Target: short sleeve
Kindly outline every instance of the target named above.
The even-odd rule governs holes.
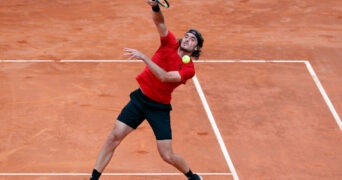
[[[192,78],[195,74],[195,71],[193,62],[192,61],[188,64],[183,64],[182,68],[179,72],[179,73],[181,77],[182,83],[185,84],[187,80]]]

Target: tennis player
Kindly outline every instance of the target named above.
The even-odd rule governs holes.
[[[146,119],[153,130],[155,136],[157,141],[157,148],[159,153],[163,160],[176,168],[186,176],[190,180],[201,180],[202,177],[192,172],[184,159],[173,151],[172,146],[172,136],[170,120],[171,103],[171,95],[174,89],[180,85],[185,84],[187,80],[193,77],[195,73],[194,65],[192,61],[188,63],[182,63],[182,57],[188,54],[191,58],[198,59],[201,53],[201,49],[204,41],[201,34],[197,30],[191,29],[187,31],[182,39],[177,40],[173,33],[168,30],[164,22],[164,17],[157,3],[152,0],[146,0],[147,4],[152,7],[152,17],[160,36],[161,44],[159,48],[155,53],[151,59],[147,56],[139,51],[134,49],[126,48],[124,50],[129,59],[136,59],[141,60],[147,65],[144,69],[136,78],[140,87],[130,93],[130,100],[127,105],[123,108],[117,119],[115,125],[99,153],[97,160],[90,179],[93,180],[98,180],[107,165],[110,161],[116,148],[126,136],[135,129]]]

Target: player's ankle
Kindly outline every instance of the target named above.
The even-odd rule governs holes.
[[[90,180],[98,180],[101,175],[101,172],[100,172],[95,169],[93,169],[92,176],[91,174]]]

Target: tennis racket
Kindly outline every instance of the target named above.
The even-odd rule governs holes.
[[[153,0],[155,1],[160,5],[164,7],[165,8],[169,8],[170,6],[170,5],[167,0]]]

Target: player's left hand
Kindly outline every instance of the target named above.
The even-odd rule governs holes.
[[[135,59],[141,60],[145,60],[146,59],[146,55],[145,55],[139,51],[135,49],[129,48],[124,48],[125,53],[124,54],[124,55],[129,57],[130,60]]]

